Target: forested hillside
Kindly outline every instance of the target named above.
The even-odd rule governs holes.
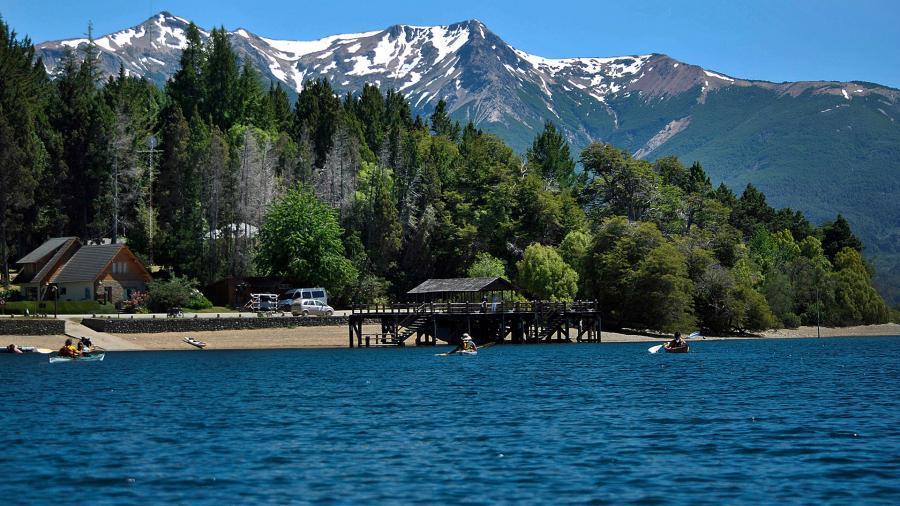
[[[723,185],[714,188],[700,162],[687,167],[672,156],[649,163],[609,144],[594,143],[575,154],[552,122],[545,123],[522,159],[500,137],[452,120],[442,100],[427,119],[413,113],[409,102],[401,93],[368,85],[339,97],[326,79],[306,82],[293,107],[282,87],[263,84],[253,65],[240,63],[224,30],[213,30],[204,43],[197,28],[190,24],[177,71],[162,91],[147,80],[125,74],[103,79],[93,43],[66,54],[51,81],[29,40],[19,40],[6,25],[0,26],[0,256],[8,282],[8,264],[50,236],[111,237],[116,229],[138,255],[162,268],[161,276],[178,273],[206,283],[227,275],[291,275],[311,285],[323,284],[343,302],[397,298],[424,278],[502,274],[519,283],[532,297],[552,299],[592,298],[603,303],[605,325],[682,331],[698,327],[714,332],[747,331],[816,321],[836,325],[883,322],[889,310],[872,286],[872,271],[861,255],[861,244],[842,217],[816,228],[797,210],[772,208],[751,184],[739,196]]]

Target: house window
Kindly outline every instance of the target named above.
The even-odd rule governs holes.
[[[90,292],[90,288],[86,287],[84,289],[84,300],[90,300],[91,297]]]
[[[127,273],[128,271],[128,266],[126,262],[122,262],[121,264],[120,271],[123,273]]]
[[[67,291],[66,287],[60,287],[59,290],[60,295],[66,295]]]

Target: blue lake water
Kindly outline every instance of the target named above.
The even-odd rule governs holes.
[[[313,502],[344,503],[674,503],[678,504],[817,503],[900,503],[900,363],[897,337],[813,340],[701,341],[686,355],[649,355],[646,344],[602,344],[493,347],[474,357],[435,357],[440,348],[110,353],[103,363],[49,364],[46,356],[0,356],[0,503],[173,503],[209,504]]]

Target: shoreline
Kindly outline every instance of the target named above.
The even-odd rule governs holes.
[[[90,331],[78,324],[76,328],[67,327],[67,333],[78,336],[88,335],[95,344],[109,351],[171,351],[200,350],[183,342],[182,337],[189,336],[208,343],[207,350],[318,349],[325,348],[348,348],[349,338],[347,326],[330,326],[194,332],[189,334],[182,332],[131,334],[107,334]],[[890,324],[831,328],[821,327],[821,337],[849,337],[900,336],[900,324]],[[705,336],[698,340],[737,340],[813,338],[817,336],[816,327],[803,326],[796,329],[781,329],[748,336]],[[0,336],[0,343],[5,347],[8,343],[56,350],[61,347],[67,335],[51,336]],[[666,337],[652,334],[603,332],[602,343],[665,342]],[[379,325],[366,325],[363,332],[372,333],[381,331]],[[407,345],[414,347],[414,342]]]

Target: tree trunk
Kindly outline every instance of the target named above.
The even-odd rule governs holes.
[[[5,217],[0,224],[0,260],[2,260],[2,273],[0,273],[0,279],[5,289],[9,289],[10,284],[9,268],[8,257],[9,257],[6,233]]]

